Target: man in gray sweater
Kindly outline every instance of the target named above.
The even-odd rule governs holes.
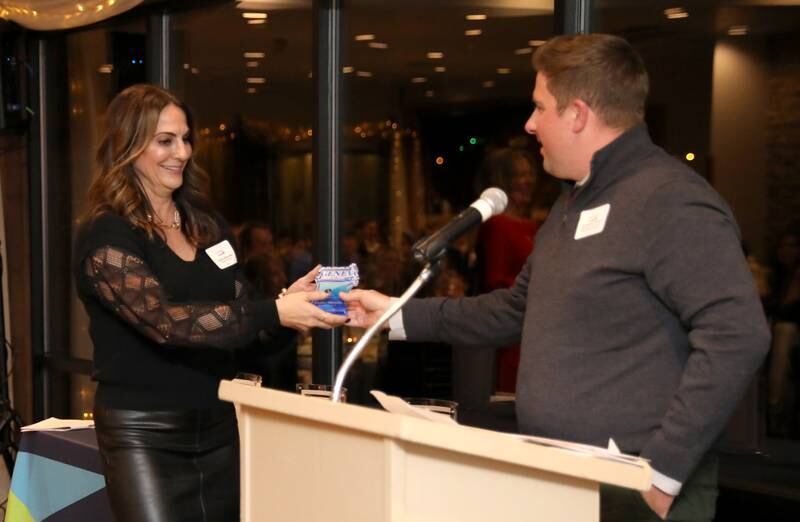
[[[602,520],[625,520],[713,520],[716,495],[716,463],[712,446],[769,348],[769,332],[757,293],[740,246],[739,231],[728,205],[701,177],[651,142],[643,120],[649,79],[641,58],[626,41],[614,36],[598,34],[556,37],[538,49],[533,59],[537,75],[533,95],[534,111],[524,128],[540,142],[546,172],[564,181],[565,190],[536,236],[536,247],[512,287],[468,299],[414,299],[389,322],[390,338],[446,342],[456,346],[492,347],[521,342],[522,351],[517,386],[517,417],[522,432],[605,446],[612,437],[621,450],[649,459],[654,470],[653,488],[641,494],[605,487],[601,492]],[[389,305],[391,298],[370,290],[356,290],[342,297],[349,303],[352,325],[368,327]]]

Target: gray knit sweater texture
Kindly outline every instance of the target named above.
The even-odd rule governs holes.
[[[756,289],[742,252],[739,231],[729,207],[702,177],[652,143],[645,125],[639,125],[627,131],[592,157],[590,178],[568,205],[566,189],[535,238],[535,248],[512,288],[463,299],[414,299],[404,308],[403,319],[409,342],[427,340],[449,343],[457,347],[496,347],[522,342],[516,405],[521,432],[604,446],[612,437],[621,450],[648,458],[655,470],[683,483],[717,439],[769,348],[769,331]],[[575,240],[582,213],[609,204],[603,231]]]

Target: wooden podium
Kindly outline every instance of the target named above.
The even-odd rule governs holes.
[[[543,521],[587,522],[599,520],[599,482],[643,490],[650,487],[650,468],[645,461],[623,462],[543,445],[524,442],[506,434],[463,426],[440,424],[403,415],[223,380],[218,396],[237,405],[241,445],[241,517],[246,522],[430,522]]]

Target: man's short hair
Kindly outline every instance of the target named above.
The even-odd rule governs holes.
[[[642,59],[629,43],[620,37],[604,34],[566,35],[554,37],[538,49],[533,57],[534,69],[546,76],[549,90],[556,99],[558,112],[562,112],[572,100],[581,99],[610,127],[626,129],[643,121],[645,104],[649,87],[648,75]]]

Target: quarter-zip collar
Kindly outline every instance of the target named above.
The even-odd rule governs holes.
[[[586,192],[596,192],[611,184],[629,171],[631,166],[637,164],[639,160],[652,153],[654,146],[650,138],[646,125],[642,123],[630,128],[604,147],[595,152],[590,163],[590,171],[584,183],[580,185],[573,181],[561,181],[561,191],[564,209],[569,208],[576,199]]]
[[[629,129],[607,145],[595,152],[591,161],[589,178],[581,189],[590,189],[594,192],[600,190],[628,173],[632,165],[637,165],[639,161],[652,153],[654,147],[645,124],[641,123]]]

